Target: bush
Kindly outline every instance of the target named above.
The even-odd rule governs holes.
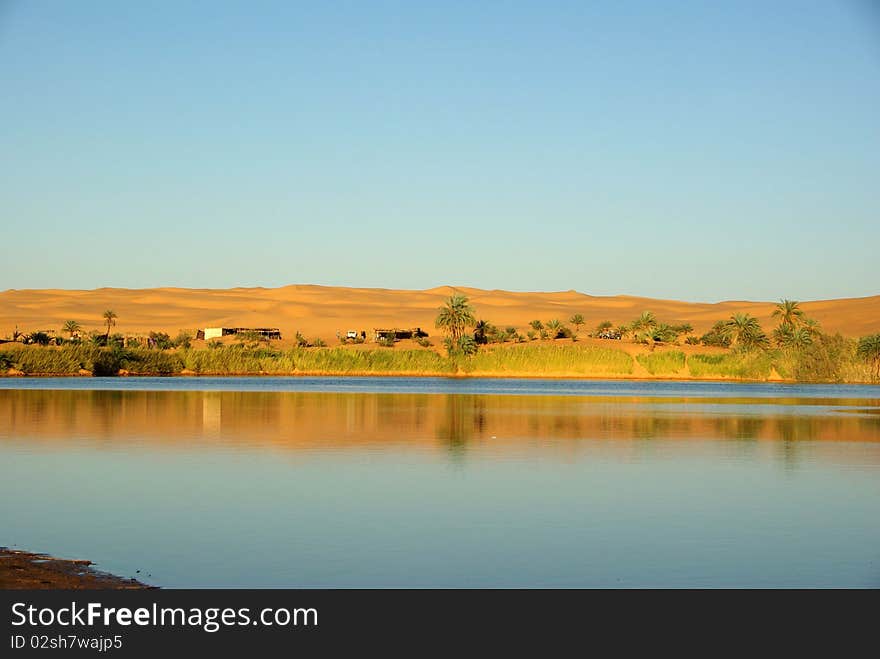
[[[50,342],[50,336],[44,332],[38,331],[30,334],[29,337],[30,343],[42,346],[48,346]]]
[[[161,350],[165,350],[173,348],[174,344],[169,334],[162,332],[157,332],[151,331],[149,334],[153,347]]]
[[[180,330],[177,336],[173,342],[174,346],[178,348],[190,348],[192,340],[192,334],[184,330]]]

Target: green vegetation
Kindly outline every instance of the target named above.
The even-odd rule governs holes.
[[[468,298],[462,295],[454,294],[448,299],[440,309],[435,323],[436,327],[445,331],[456,345],[463,336],[467,328],[475,326],[477,322],[474,315],[474,309],[469,303]]]
[[[454,363],[435,352],[427,350],[355,350],[336,347],[323,349],[294,348],[282,351],[269,348],[258,348],[254,349],[237,346],[228,346],[220,349],[210,350],[185,350],[180,353],[185,368],[197,374],[231,375],[236,374],[283,374],[306,373],[346,374],[369,373],[408,373],[447,374],[454,371]]]
[[[116,321],[118,318],[117,314],[112,310],[106,310],[102,315],[104,321],[107,325],[106,337],[109,339],[111,328],[116,325]]]
[[[466,330],[477,325],[474,309],[470,304],[467,297],[459,294],[454,294],[448,298],[440,309],[435,322],[436,327],[442,329],[447,335],[444,341],[448,356],[452,358],[471,355],[477,351],[478,347],[474,337],[466,334]]]
[[[297,331],[294,349],[276,349],[258,332],[240,333],[232,345],[214,339],[196,349],[191,333],[181,330],[173,340],[166,332],[150,332],[147,338],[110,334],[118,316],[111,310],[104,312],[105,332],[91,331],[83,342],[81,325],[72,319],[64,323],[62,331],[68,335],[67,341],[50,329],[24,335],[15,328],[13,343],[0,349],[0,373],[35,375],[173,375],[183,373],[225,375],[288,374],[428,374],[482,373],[502,375],[631,376],[635,359],[625,351],[608,347],[577,345],[577,334],[558,319],[530,321],[527,335],[529,340],[571,338],[568,344],[549,343],[509,346],[503,344],[527,342],[514,326],[501,329],[487,320],[476,321],[474,310],[465,296],[453,293],[440,309],[435,324],[445,332],[446,357],[431,348],[433,344],[422,336],[414,337],[419,349],[395,349],[394,339],[379,340],[377,349],[327,348],[321,337],[308,340]],[[628,335],[636,342],[650,345],[652,350],[634,357],[649,374],[709,378],[768,379],[775,370],[782,378],[805,382],[863,382],[880,380],[880,333],[856,340],[823,333],[818,323],[804,314],[797,301],[783,299],[772,313],[780,322],[772,333],[774,347],[755,316],[740,313],[718,322],[702,337],[692,336],[693,326],[662,323],[648,310],[627,325],[614,328],[610,320],[598,324],[593,337],[618,339]],[[682,350],[653,350],[655,344],[677,344],[683,334],[688,345],[701,344],[726,349],[718,354],[694,354],[687,358]],[[573,314],[568,321],[578,330],[585,324],[582,314]]]
[[[460,364],[463,372],[486,372],[502,374],[549,374],[584,375],[624,375],[631,374],[633,369],[633,358],[622,350],[602,347],[565,344],[563,345],[534,345],[510,347],[500,347],[482,351]]]
[[[773,366],[770,353],[764,352],[733,351],[729,353],[714,355],[691,355],[686,362],[693,377],[728,377],[744,379],[766,379],[770,374]]]
[[[857,348],[857,357],[861,360],[868,366],[872,380],[876,380],[880,379],[880,334],[875,334],[860,338]]]
[[[637,355],[636,359],[651,375],[668,375],[675,374],[681,371],[685,368],[686,362],[685,354],[680,351],[675,350],[671,351],[653,352],[650,353]]]
[[[731,347],[739,347],[746,350],[751,350],[765,348],[769,345],[769,341],[760,324],[756,318],[748,314],[737,313],[724,323],[723,332],[727,338]]]
[[[62,331],[68,333],[70,341],[74,340],[74,337],[79,334],[82,330],[81,325],[77,321],[73,320],[69,320],[64,323]]]

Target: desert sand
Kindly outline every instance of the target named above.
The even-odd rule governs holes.
[[[376,327],[421,327],[435,336],[434,321],[439,305],[455,290],[469,297],[479,317],[501,327],[514,326],[524,333],[530,320],[566,319],[578,312],[586,318],[585,332],[605,319],[621,325],[648,309],[663,323],[691,323],[697,335],[705,331],[715,322],[739,311],[755,315],[767,330],[775,326],[772,301],[727,301],[716,303],[697,303],[626,296],[593,296],[571,290],[562,292],[515,292],[446,286],[425,290],[400,290],[309,285],[292,285],[276,288],[190,289],[183,288],[66,290],[8,290],[0,293],[0,336],[9,336],[16,327],[23,332],[38,330],[60,330],[64,322],[73,318],[87,330],[104,328],[100,314],[111,308],[118,316],[116,332],[135,335],[154,330],[175,335],[180,329],[192,331],[203,327],[278,327],[286,340],[296,332],[334,342],[336,332],[371,330]],[[855,337],[880,331],[880,295],[870,297],[802,302],[803,311],[821,323],[825,330]]]

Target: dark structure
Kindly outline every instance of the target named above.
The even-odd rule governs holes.
[[[395,341],[403,339],[423,338],[428,336],[427,332],[422,331],[420,327],[406,329],[394,328],[388,329],[374,328],[374,341],[385,340],[391,340]]]

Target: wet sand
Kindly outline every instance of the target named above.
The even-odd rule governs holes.
[[[91,567],[91,560],[61,559],[42,554],[0,547],[0,590],[21,589],[147,589],[152,587],[133,579],[128,579],[98,571]]]

